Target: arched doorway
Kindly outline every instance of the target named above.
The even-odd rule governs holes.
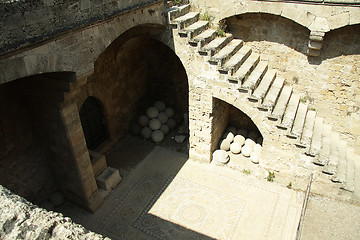
[[[82,106],[80,110],[80,118],[88,149],[93,150],[101,144],[107,137],[105,123],[102,108],[99,102],[96,98],[90,96],[86,100]]]

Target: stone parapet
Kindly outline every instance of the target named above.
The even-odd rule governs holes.
[[[156,2],[165,2],[162,0],[147,0],[117,1],[113,0],[107,1],[92,1],[88,0],[74,1],[55,1],[49,0],[27,1],[1,1],[0,6],[0,23],[2,31],[0,39],[0,55],[9,51],[50,38],[61,33],[68,31],[75,28],[92,24],[100,20],[107,19],[112,16],[132,10],[136,10],[140,7]]]
[[[0,238],[5,240],[10,239],[71,239],[75,240],[86,239],[95,239],[99,240],[104,239],[109,240],[109,238],[100,235],[89,231],[82,226],[73,222],[70,218],[64,217],[62,214],[54,212],[49,212],[32,204],[23,198],[12,193],[4,187],[0,185]]]

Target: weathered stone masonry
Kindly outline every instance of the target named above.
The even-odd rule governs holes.
[[[330,182],[330,177],[321,175],[321,169],[312,164],[312,157],[305,155],[303,150],[295,147],[297,140],[286,137],[268,117],[268,112],[259,110],[256,104],[248,100],[249,95],[239,92],[236,81],[229,81],[226,74],[220,74],[217,66],[208,62],[208,58],[197,53],[198,48],[190,45],[187,38],[179,36],[179,29],[168,29],[164,1],[111,1],[101,4],[97,1],[82,1],[58,6],[52,1],[43,1],[41,5],[24,5],[25,15],[31,18],[31,11],[47,9],[48,13],[42,20],[50,22],[54,20],[51,10],[59,8],[59,13],[64,13],[64,23],[54,23],[54,29],[41,28],[26,37],[13,25],[9,25],[2,49],[6,52],[0,58],[0,80],[3,103],[15,92],[21,90],[25,95],[17,97],[12,105],[0,104],[0,137],[0,157],[11,156],[11,152],[19,152],[28,157],[32,147],[47,153],[36,164],[50,164],[51,176],[44,176],[52,185],[45,188],[50,192],[55,184],[62,190],[68,199],[89,210],[96,210],[103,200],[99,195],[78,112],[88,97],[95,97],[103,107],[109,142],[114,142],[128,131],[129,125],[139,109],[149,101],[165,99],[182,112],[189,111],[190,157],[209,163],[225,128],[229,123],[258,130],[264,138],[263,150],[267,157],[260,164],[274,170],[290,171],[296,169],[304,175],[314,172],[319,181]],[[278,70],[278,76],[287,79],[287,86],[291,85],[293,90],[303,94],[302,105],[312,104],[325,120],[345,137],[352,146],[359,146],[358,75],[357,68],[359,53],[358,37],[359,8],[326,6],[305,5],[256,1],[194,1],[192,10],[201,9],[214,15],[216,20],[227,19],[229,30],[236,37],[240,38],[272,68]],[[309,42],[316,31],[325,33],[320,58],[308,57]],[[319,136],[327,144],[330,137],[339,137],[330,130],[330,135]],[[22,28],[33,29],[32,21],[25,21]],[[328,102],[322,103],[323,99],[330,102],[337,108],[336,112],[328,108]],[[345,187],[350,191],[355,185],[349,181]],[[318,29],[324,21],[328,28]],[[12,19],[23,18],[18,12]],[[10,44],[11,37],[15,37],[15,45]],[[0,223],[6,225],[13,222],[5,220]],[[339,123],[345,116],[347,121]],[[43,199],[35,199],[37,204]],[[40,19],[34,18],[33,23]]]

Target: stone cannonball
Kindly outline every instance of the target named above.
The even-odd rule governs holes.
[[[159,113],[158,109],[154,107],[150,107],[146,110],[148,111],[146,112],[148,117],[151,119],[153,119],[157,117]]]
[[[237,142],[233,142],[230,146],[230,151],[235,154],[239,154],[241,152],[242,146],[241,144]]]
[[[143,115],[139,117],[138,122],[138,123],[140,127],[144,127],[148,125],[149,121],[149,118],[145,115]]]
[[[160,129],[161,125],[161,121],[159,119],[155,118],[156,119],[151,119],[149,122],[149,126],[151,130],[156,130]]]
[[[234,142],[237,142],[241,144],[242,145],[246,144],[245,143],[245,137],[241,135],[236,135],[234,138]]]
[[[174,129],[176,126],[176,121],[174,119],[170,118],[170,120],[169,118],[167,124],[169,128],[170,129]]]
[[[213,157],[212,161],[217,165],[222,165],[226,164],[229,160],[229,156],[227,152],[223,150],[216,150],[215,152],[214,150]]]
[[[253,151],[250,155],[250,157],[251,161],[255,164],[259,164],[259,163],[261,159],[261,151]]]
[[[257,143],[257,144],[254,145],[253,150],[254,152],[258,152],[262,151],[262,146],[261,145]]]
[[[55,192],[53,193],[52,193],[50,197],[50,201],[53,205],[53,206],[57,207],[55,206],[60,206],[64,201],[64,197],[62,193],[60,192]]]
[[[245,141],[245,145],[251,146],[251,148],[253,148],[255,144],[256,144],[254,140],[250,138],[247,138]]]
[[[154,108],[155,106],[158,110],[160,112],[164,111],[166,107],[165,103],[161,101],[158,101],[154,104]]]
[[[162,124],[160,128],[160,130],[165,134],[163,135],[167,135],[169,132],[169,128],[166,124]]]
[[[156,143],[159,143],[163,141],[164,137],[164,133],[160,130],[156,130],[152,132],[151,137],[152,141]]]
[[[160,123],[167,123],[168,119],[168,115],[164,112],[160,112],[157,118],[162,122]]]
[[[241,151],[242,155],[246,157],[250,157],[252,150],[252,146],[248,145],[245,144],[242,148]]]
[[[174,110],[172,108],[168,107],[165,109],[165,112],[168,116],[168,118],[172,118],[174,115]]]
[[[233,142],[234,138],[234,134],[231,132],[227,132],[226,137],[225,135],[225,139],[230,140],[228,141]]]
[[[228,139],[224,139],[221,141],[220,148],[222,150],[228,151],[230,148],[231,143]]]
[[[142,137],[146,139],[150,139],[152,132],[152,131],[149,127],[145,127],[141,129],[140,133]]]

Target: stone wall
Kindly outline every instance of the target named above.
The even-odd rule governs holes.
[[[330,31],[325,36],[321,56],[317,58],[306,56],[308,30],[301,26],[285,18],[273,15],[256,13],[258,14],[245,14],[232,17],[227,20],[229,32],[233,33],[235,37],[244,40],[246,44],[252,47],[253,51],[260,54],[262,59],[268,62],[270,68],[277,69],[279,75],[285,79],[302,97],[302,101],[311,103],[311,108],[316,110],[318,115],[325,118],[326,122],[332,125],[334,129],[342,133],[351,145],[360,146],[359,130],[360,126],[360,114],[359,109],[360,103],[358,95],[359,83],[358,73],[360,53],[360,25],[353,25]]]
[[[150,40],[148,47],[148,68],[149,94],[152,101],[161,100],[165,102],[167,106],[172,106],[177,113],[184,113],[188,112],[188,81],[185,69],[178,57],[174,54],[173,50],[160,41]]]
[[[98,193],[93,172],[80,121],[77,108],[73,100],[64,100],[64,91],[70,87],[68,82],[73,80],[76,74],[62,73],[38,75],[22,79],[1,86],[3,95],[1,96],[12,98],[16,101],[1,108],[2,113],[0,117],[1,124],[4,128],[4,139],[8,150],[1,160],[0,170],[6,172],[1,177],[1,183],[15,192],[38,204],[48,199],[51,193],[58,189],[62,191],[68,199],[89,210],[95,210],[101,203]]]
[[[213,152],[218,146],[220,140],[223,136],[223,134],[228,125],[229,121],[229,109],[230,105],[225,102],[216,98],[213,98],[212,120],[212,130],[211,134],[212,138],[211,145],[211,152]]]
[[[0,56],[0,68],[7,71],[0,71],[0,84],[21,78],[41,73],[54,72],[74,72],[79,76],[86,74],[94,69],[94,63],[99,56],[116,38],[129,29],[136,26],[144,24],[156,24],[165,25],[166,19],[164,15],[165,5],[162,0],[143,6],[138,6],[134,8],[110,17],[105,20],[97,22],[97,23],[79,28],[72,29],[46,41],[40,41],[28,48],[22,48],[10,53]],[[122,3],[125,1],[117,1]],[[129,3],[129,1],[124,2]]]
[[[1,204],[0,219],[0,238],[5,240],[16,239],[71,239],[75,240],[84,239],[109,239],[98,234],[89,231],[83,227],[71,221],[71,219],[63,216],[62,214],[54,212],[49,212],[30,203],[23,198],[16,195],[0,185],[0,200]]]
[[[120,1],[110,0],[106,1],[94,0],[68,1],[41,0],[31,1],[22,0],[16,1],[8,0],[0,2],[0,28],[3,30],[0,38],[0,55],[24,46],[47,39],[56,35],[74,28],[84,26],[134,8],[148,4],[152,2],[156,2],[156,0],[142,0]]]
[[[0,182],[1,185],[5,186],[15,193],[20,195],[33,202],[38,204],[47,199],[54,188],[54,181],[47,162],[46,153],[45,149],[36,136],[38,131],[36,131],[36,124],[33,119],[34,111],[38,106],[31,104],[29,100],[26,96],[23,90],[23,85],[18,82],[14,82],[0,86]]]
[[[81,77],[72,86],[72,90],[68,95],[75,96],[78,108],[79,110],[88,96],[94,96],[102,103],[110,140],[112,141],[122,137],[127,133],[131,122],[145,112],[148,106],[159,100],[164,101],[167,105],[175,108],[176,112],[180,112],[184,113],[188,111],[188,86],[186,72],[180,61],[169,46],[164,43],[169,41],[168,33],[164,27],[160,25],[153,25],[149,24],[132,28],[127,31],[117,38],[100,56],[95,63],[94,73]]]
[[[194,9],[206,12],[215,17],[215,22],[222,19],[229,17],[246,13],[267,13],[281,16],[291,20],[307,28],[311,31],[321,30],[325,32],[345,26],[352,25],[360,23],[360,9],[359,5],[353,6],[346,5],[322,4],[313,3],[312,1],[305,2],[287,1],[263,1],[241,0],[219,1],[221,0],[191,0],[191,4]]]

